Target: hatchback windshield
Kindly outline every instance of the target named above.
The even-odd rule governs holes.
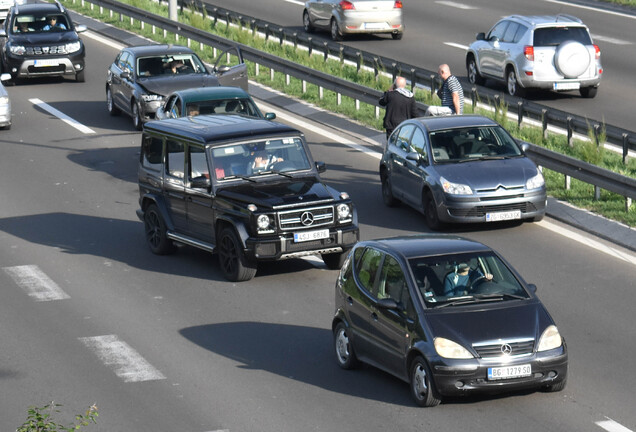
[[[484,253],[478,254],[469,253],[463,254],[410,259],[409,263],[419,289],[427,307],[440,307],[479,302],[494,301],[504,301],[529,298],[528,293],[504,263],[494,253]]]
[[[208,72],[201,61],[196,55],[185,53],[186,54],[163,55],[158,56],[140,57],[137,61],[137,69],[139,77],[152,77],[164,75],[183,74],[204,74]]]
[[[296,137],[272,139],[217,147],[211,149],[213,163],[217,180],[226,180],[238,178],[248,178],[263,175],[280,173],[301,170],[308,170],[310,166],[308,157],[301,139]]]
[[[513,138],[500,126],[490,127],[470,127],[436,131],[430,132],[429,138],[431,143],[433,158],[435,163],[441,163],[458,162],[479,159],[501,159],[520,156],[521,152]]]

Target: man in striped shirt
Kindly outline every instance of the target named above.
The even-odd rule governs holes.
[[[441,101],[443,106],[429,106],[425,114],[429,116],[442,115],[459,114],[463,114],[464,99],[463,90],[457,78],[451,74],[449,66],[446,63],[439,66],[438,72],[443,81],[441,88],[436,92]]]

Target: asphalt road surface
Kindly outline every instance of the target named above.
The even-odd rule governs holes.
[[[255,280],[239,284],[225,282],[212,255],[186,247],[173,256],[152,256],[144,242],[142,223],[134,216],[137,204],[136,166],[140,137],[128,117],[110,117],[106,110],[104,88],[107,68],[118,48],[94,40],[89,32],[83,37],[88,47],[86,83],[44,79],[8,88],[15,112],[12,130],[0,132],[0,351],[0,431],[12,431],[26,419],[26,408],[53,400],[63,405],[58,418],[65,424],[93,402],[100,408],[99,424],[85,429],[114,432],[305,431],[531,431],[635,431],[634,396],[636,376],[628,371],[636,354],[636,334],[633,323],[634,265],[590,247],[584,233],[579,241],[560,235],[570,229],[553,222],[460,227],[450,231],[482,241],[500,251],[537,290],[568,342],[570,361],[569,385],[560,393],[529,393],[451,400],[431,410],[414,407],[406,384],[368,366],[352,372],[338,369],[332,351],[330,330],[336,272],[327,270],[318,259],[299,259],[260,266]],[[315,159],[325,161],[329,169],[323,176],[335,188],[349,192],[358,207],[362,239],[427,231],[422,215],[405,207],[390,209],[382,205],[376,158],[343,144],[318,125],[303,125]],[[296,116],[277,109],[281,121],[297,124]]]
[[[604,74],[598,94],[594,99],[583,99],[578,92],[532,92],[527,99],[558,109],[629,130],[634,130],[633,113],[636,108],[636,81],[633,77],[636,36],[636,15],[603,10],[600,2],[588,2],[596,7],[579,5],[557,0],[541,0],[535,1],[513,0],[503,2],[498,0],[439,0],[431,1],[412,0],[404,2],[404,21],[406,29],[403,40],[395,41],[389,36],[351,36],[342,43],[367,51],[435,71],[440,63],[448,63],[453,73],[459,77],[466,77],[465,50],[475,39],[476,32],[486,32],[502,17],[514,14],[525,15],[535,15],[565,13],[576,16],[589,26],[594,41],[600,48]],[[272,22],[284,27],[291,28],[302,32],[302,13],[305,2],[298,0],[203,0],[207,3]],[[489,86],[505,93],[504,85],[490,82]],[[327,40],[331,37],[325,32],[315,34]]]

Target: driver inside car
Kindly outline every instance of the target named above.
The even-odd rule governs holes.
[[[481,278],[484,278],[489,281],[493,279],[493,275],[488,273],[484,275],[479,268],[471,269],[467,263],[460,263],[455,266],[455,271],[450,273],[445,277],[444,284],[444,296],[457,296],[466,295],[468,290],[475,281]]]
[[[250,165],[250,169],[252,173],[264,171],[271,169],[273,164],[284,161],[283,159],[267,153],[267,152],[263,150],[252,153],[254,158]]]

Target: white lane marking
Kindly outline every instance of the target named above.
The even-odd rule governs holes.
[[[47,104],[37,98],[33,98],[28,100],[38,107],[57,117],[69,125],[86,134],[91,134],[95,133],[95,131],[87,127],[58,110]]]
[[[35,265],[25,265],[21,266],[7,267],[2,269],[31,297],[38,301],[49,301],[66,299],[71,298],[60,287]]]
[[[602,428],[609,432],[632,432],[631,430],[616,422],[608,418],[604,421],[599,421],[595,424]]]
[[[136,382],[165,379],[166,377],[149,363],[136,351],[125,342],[120,340],[116,335],[103,335],[105,336],[87,337],[78,338],[82,343],[93,351],[104,364],[113,369],[117,376],[124,380],[124,382]]]
[[[116,42],[110,39],[101,36],[91,31],[84,32],[81,36],[85,36],[115,49],[120,50],[127,46]]]
[[[537,222],[538,225],[553,232],[573,240],[611,256],[636,266],[636,256],[620,251],[600,242],[594,240],[579,234],[563,227],[544,220]]]
[[[436,1],[435,3],[442,5],[453,7],[459,9],[469,10],[474,9],[479,9],[476,7],[464,4],[451,1]]]
[[[323,136],[335,142],[343,144],[356,150],[375,158],[379,160],[382,158],[382,154],[355,143],[345,138],[344,137],[328,131],[320,127],[315,126],[283,112],[278,108],[263,102],[261,102],[267,112],[276,112],[277,117],[295,124],[301,128],[306,129]]]
[[[590,10],[597,12],[609,14],[631,19],[636,19],[636,16],[614,11],[608,10],[577,4],[573,4],[573,3],[556,0],[544,0],[544,1],[561,5]]]
[[[612,44],[619,45],[631,45],[632,43],[633,42],[628,41],[600,35],[592,34],[592,36],[593,40],[597,41],[601,41]]]
[[[465,45],[451,42],[444,42],[444,44],[449,46],[459,48],[463,50],[468,50],[469,47]]]
[[[292,0],[283,0],[286,2],[302,6],[304,6],[304,3],[300,1]]]

